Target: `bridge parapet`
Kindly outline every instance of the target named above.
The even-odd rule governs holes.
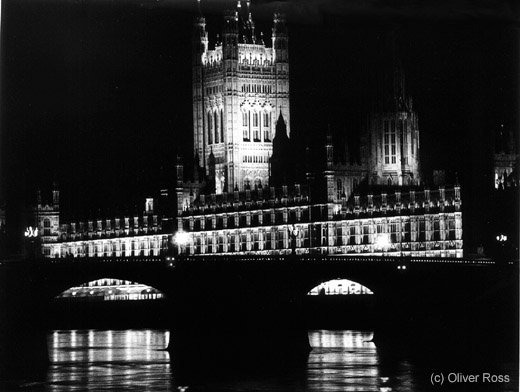
[[[184,255],[175,257],[178,261],[187,262],[215,261],[222,262],[272,262],[276,263],[287,262],[316,263],[364,263],[377,263],[386,264],[390,263],[399,264],[438,264],[486,266],[496,265],[497,261],[490,259],[474,259],[435,257],[406,257],[384,256],[361,256],[339,255],[318,255],[314,256],[304,255],[208,255]],[[511,265],[519,261],[509,260],[505,263]]]
[[[41,260],[43,264],[52,265],[57,265],[80,264],[88,263],[105,264],[110,264],[114,263],[123,264],[165,264],[165,257],[145,256],[135,256],[133,257],[86,257],[64,258],[46,258]]]

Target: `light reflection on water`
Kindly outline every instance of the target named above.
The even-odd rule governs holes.
[[[199,377],[186,391],[220,391],[224,392],[255,391],[307,391],[311,392],[342,391],[414,392],[435,390],[429,383],[429,369],[421,369],[413,360],[390,358],[379,352],[371,341],[372,333],[349,330],[335,331],[320,330],[309,332],[309,341],[313,348],[305,367],[283,373],[263,370],[252,374],[235,374],[216,379]],[[174,374],[175,362],[171,362],[168,352],[164,350],[169,340],[169,332],[164,330],[136,330],[114,331],[80,330],[76,331],[55,331],[48,336],[50,364],[45,382],[24,384],[29,387],[22,390],[59,392],[66,391],[179,391]],[[513,383],[499,390],[508,392],[517,383]],[[204,375],[205,369],[201,368],[196,374]],[[245,362],[248,358],[240,358]]]
[[[313,349],[308,361],[307,380],[309,389],[319,391],[369,391],[392,390],[383,388],[386,380],[380,378],[378,366],[378,357],[375,345],[371,341],[372,333],[356,331],[315,331],[309,334],[310,343]]]
[[[89,331],[54,331],[49,337],[49,351],[52,364],[49,370],[45,390],[58,392],[71,390],[84,391],[115,390],[178,391],[173,378],[169,354],[163,350],[168,344],[169,332],[158,330]],[[262,391],[270,390],[291,391],[305,390],[312,391],[376,391],[392,389],[379,389],[384,383],[379,375],[377,350],[371,340],[371,333],[356,331],[310,331],[309,338],[313,350],[309,357],[306,374],[289,374],[282,377],[261,377],[257,375],[237,381],[233,380],[220,380],[213,385],[194,385],[189,388],[193,390]]]
[[[163,350],[167,345],[169,338],[169,332],[158,330],[92,331],[54,331],[48,338],[51,363],[48,373],[45,391],[97,391],[106,390],[165,391],[178,390],[171,387],[171,374],[169,354]]]

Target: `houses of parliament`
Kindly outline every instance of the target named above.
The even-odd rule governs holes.
[[[298,149],[291,134],[289,33],[284,14],[274,13],[270,38],[257,32],[250,4],[239,1],[234,10],[225,13],[221,32],[210,48],[205,19],[201,12],[194,22],[192,49],[193,157],[187,165],[181,156],[176,158],[176,178],[173,186],[161,190],[161,197],[145,199],[141,214],[67,222],[60,221],[59,191],[55,188],[51,202],[44,204],[40,196],[35,211],[36,226],[40,229],[43,255],[47,257],[157,256],[171,254],[205,255],[256,254],[265,255],[296,254],[388,255],[403,256],[463,257],[461,188],[457,183],[450,186],[439,184],[434,188],[425,187],[421,176],[418,116],[405,85],[405,75],[398,56],[394,55],[384,96],[379,97],[360,134],[359,161],[337,160],[337,151],[345,151],[345,147],[335,144],[330,130],[326,133],[323,144]]]

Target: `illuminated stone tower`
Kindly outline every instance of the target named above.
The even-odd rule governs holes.
[[[405,88],[405,75],[395,47],[395,39],[392,34],[390,46],[391,69],[387,71],[381,98],[376,108],[370,117],[368,127],[368,178],[370,184],[393,185],[417,185],[421,183],[420,169],[418,117],[413,108],[413,99],[407,95]]]
[[[280,14],[274,14],[271,42],[271,48],[264,41],[263,34],[257,35],[250,10],[250,2],[243,8],[239,0],[236,9],[225,14],[221,41],[218,35],[214,48],[210,50],[205,18],[201,15],[195,20],[193,42],[193,99],[194,155],[200,157],[200,163],[209,179],[208,183],[217,194],[227,191],[232,191],[237,187],[241,190],[267,185],[269,177],[269,159],[272,154],[272,142],[275,133],[276,119],[281,111],[286,124],[287,136],[290,136],[288,36],[284,17]]]

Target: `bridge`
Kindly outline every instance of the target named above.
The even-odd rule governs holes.
[[[479,260],[455,258],[408,258],[377,256],[305,256],[299,255],[277,256],[208,256],[183,256],[172,258],[152,257],[35,259],[15,262],[3,261],[0,266],[4,299],[12,300],[11,292],[23,293],[6,309],[15,316],[6,325],[2,325],[4,332],[10,328],[27,328],[27,333],[35,335],[33,329],[45,320],[45,308],[56,295],[69,288],[89,281],[108,277],[133,281],[149,285],[163,292],[170,300],[172,317],[170,349],[181,353],[197,352],[220,353],[246,347],[259,353],[279,353],[281,348],[292,355],[309,350],[307,332],[302,316],[305,295],[314,287],[323,282],[340,278],[348,279],[364,285],[374,292],[376,304],[376,324],[374,339],[377,344],[415,337],[423,344],[435,344],[453,335],[452,326],[457,325],[463,333],[470,332],[480,317],[499,317],[502,312],[517,311],[518,291],[518,262],[511,260]],[[207,360],[216,360],[217,354],[203,356]],[[20,307],[26,309],[25,316],[18,315]],[[5,332],[3,342],[10,341]]]

